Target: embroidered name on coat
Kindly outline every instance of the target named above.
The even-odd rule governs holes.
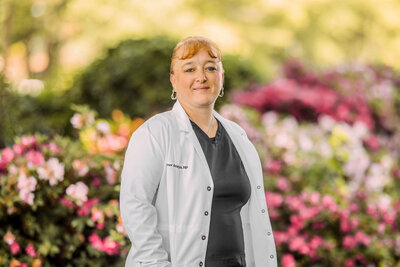
[[[169,167],[175,167],[179,169],[187,169],[188,167],[189,166],[178,165],[176,164],[166,163],[166,166]]]

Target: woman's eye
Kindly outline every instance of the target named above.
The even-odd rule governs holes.
[[[193,68],[188,68],[190,69],[185,70],[185,72],[192,72],[193,70]]]
[[[217,69],[214,67],[207,67],[208,70],[213,71]]]

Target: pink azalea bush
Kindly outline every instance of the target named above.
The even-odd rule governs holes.
[[[400,117],[394,107],[400,107],[398,76],[388,71],[383,74],[378,70],[365,67],[356,68],[349,66],[336,71],[332,70],[320,73],[308,73],[298,65],[288,65],[285,70],[284,77],[264,86],[245,92],[240,92],[234,97],[236,104],[226,105],[221,108],[222,115],[239,123],[246,131],[260,154],[264,168],[267,202],[281,265],[285,267],[290,266],[399,266],[400,258],[400,156],[398,152],[400,133],[399,123],[388,126],[387,121],[398,122]],[[389,100],[384,112],[373,104],[381,99]],[[370,92],[380,86],[390,87],[379,94]],[[348,84],[356,84],[355,89]]]
[[[0,234],[3,238],[0,248],[0,266],[96,266],[113,265],[122,266],[128,250],[128,240],[119,215],[119,177],[124,151],[120,145],[113,145],[112,136],[118,136],[118,142],[125,146],[131,134],[141,123],[141,119],[131,120],[118,111],[113,112],[113,120],[97,120],[88,112],[76,113],[71,121],[74,127],[78,128],[81,139],[76,141],[57,136],[53,139],[38,134],[30,136],[16,137],[14,146],[4,148],[0,151],[1,221]],[[96,138],[108,138],[110,142],[100,148],[96,145],[98,140],[85,138],[83,132],[94,129]]]

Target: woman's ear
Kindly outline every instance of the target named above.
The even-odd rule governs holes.
[[[175,88],[175,82],[176,80],[174,74],[171,73],[170,76],[170,81],[173,88]]]

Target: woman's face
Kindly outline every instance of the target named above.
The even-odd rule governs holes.
[[[170,75],[170,80],[172,85],[177,93],[177,98],[183,105],[193,107],[195,108],[209,106],[214,104],[222,87],[224,76],[221,62],[217,62],[217,59],[211,57],[205,49],[202,49],[191,58],[181,60],[177,60],[173,68],[175,73]]]

